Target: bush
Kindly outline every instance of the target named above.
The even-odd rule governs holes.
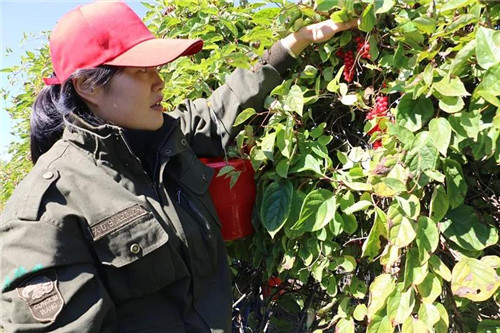
[[[202,53],[177,60],[161,71],[168,83],[164,94],[172,107],[185,98],[208,96],[236,66],[249,68],[266,48],[281,37],[308,24],[326,19],[345,20],[356,16],[363,19],[358,31],[346,31],[324,44],[311,47],[302,54],[282,84],[273,90],[263,110],[245,110],[237,121],[246,122],[231,153],[250,158],[257,173],[258,196],[255,218],[256,233],[251,237],[228,243],[234,277],[234,330],[369,332],[492,332],[500,328],[500,262],[498,240],[500,221],[500,37],[499,27],[500,5],[497,1],[454,0],[450,1],[324,1],[296,4],[283,1],[273,6],[243,2],[239,7],[223,1],[174,1],[167,6],[161,1],[148,3],[147,22],[159,36],[201,38],[206,42]],[[41,87],[40,77],[47,64],[47,49],[42,49],[32,57],[28,55],[21,70],[29,75],[24,94],[15,97],[11,115],[20,121],[17,130],[22,143],[13,147],[14,157],[2,170],[2,203],[27,169],[27,118],[34,93]]]

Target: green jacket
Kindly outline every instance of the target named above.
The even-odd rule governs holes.
[[[7,332],[230,332],[232,299],[230,277],[224,243],[220,233],[220,224],[208,190],[214,171],[198,160],[197,155],[220,155],[223,147],[232,139],[232,135],[218,133],[222,125],[228,130],[240,111],[248,107],[261,108],[265,97],[282,79],[277,69],[284,61],[272,65],[266,64],[251,71],[237,69],[210,98],[184,102],[171,114],[165,114],[166,130],[159,147],[155,177],[150,177],[124,138],[123,129],[109,125],[92,127],[75,116],[67,117],[63,138],[41,157],[28,175],[19,185],[4,209],[0,224],[2,251],[2,325]],[[217,125],[213,120],[214,112],[221,123]]]

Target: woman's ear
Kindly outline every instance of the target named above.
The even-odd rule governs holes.
[[[92,106],[97,107],[99,106],[101,98],[101,87],[91,87],[87,82],[85,78],[73,78],[72,81],[74,87],[79,96],[92,108]]]

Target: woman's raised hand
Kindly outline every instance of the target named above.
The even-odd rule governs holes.
[[[306,26],[282,39],[283,46],[291,50],[296,55],[300,54],[308,45],[315,43],[321,43],[327,41],[333,37],[336,33],[350,29],[358,26],[359,23],[359,19],[354,19],[349,21],[337,23],[332,20],[328,20]]]

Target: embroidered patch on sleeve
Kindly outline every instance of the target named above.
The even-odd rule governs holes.
[[[64,304],[64,301],[59,291],[57,284],[57,273],[51,270],[49,271],[45,271],[37,275],[30,278],[24,282],[17,289],[19,297],[24,300],[27,304],[33,317],[40,322],[53,322],[62,309]]]
[[[92,235],[93,240],[95,241],[116,230],[132,222],[138,218],[147,215],[148,211],[140,205],[136,204],[117,213],[98,222],[90,227],[90,231]]]

